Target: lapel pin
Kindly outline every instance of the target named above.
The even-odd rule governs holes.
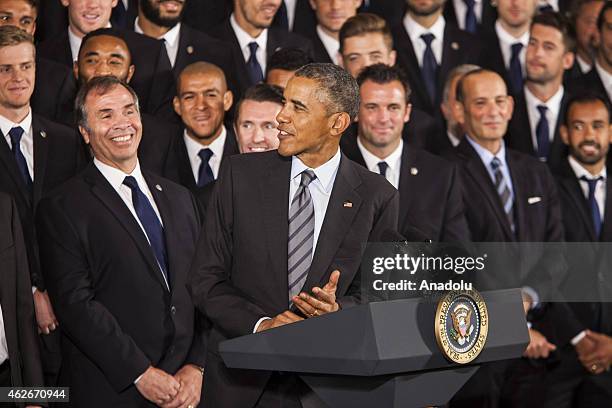
[[[346,201],[343,203],[343,207],[346,208],[352,208],[353,204],[351,201]]]
[[[411,167],[410,171],[411,175],[416,176],[418,173],[418,168],[415,167]]]
[[[451,48],[454,50],[458,50],[460,48],[458,43],[456,42],[452,42],[451,44]]]
[[[40,135],[42,138],[46,138],[47,135],[45,131],[40,131]]]
[[[158,191],[162,191],[162,187],[158,184],[155,185],[155,186]]]
[[[528,199],[528,203],[529,205],[537,203],[541,201],[541,197],[537,196],[533,196],[535,197],[529,197]]]
[[[193,54],[194,50],[194,47],[190,45],[188,46],[187,46],[186,50],[188,54],[191,54],[189,55]]]

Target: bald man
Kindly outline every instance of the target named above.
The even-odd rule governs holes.
[[[164,176],[194,191],[204,187],[217,178],[222,160],[227,156],[239,153],[234,132],[231,126],[225,126],[224,122],[226,113],[231,108],[233,101],[233,94],[228,88],[225,76],[222,70],[214,64],[203,62],[196,62],[186,67],[178,76],[176,95],[173,101],[174,110],[181,117],[182,129],[171,145],[164,171]]]

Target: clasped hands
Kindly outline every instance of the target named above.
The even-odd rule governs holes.
[[[339,270],[334,270],[331,274],[329,280],[322,288],[316,286],[312,290],[312,295],[302,292],[292,298],[293,303],[306,317],[316,317],[325,314],[335,312],[339,310],[339,306],[336,300],[336,292],[340,274]],[[288,310],[270,319],[262,321],[256,331],[259,332],[303,320],[303,318]]]
[[[151,366],[145,372],[136,384],[137,389],[146,399],[163,408],[194,408],[198,406],[200,400],[203,377],[199,368],[191,364],[186,364],[173,376],[160,369]]]
[[[586,335],[575,347],[579,359],[581,363],[588,372],[592,374],[599,374],[609,370],[612,363],[612,337],[587,330]]]

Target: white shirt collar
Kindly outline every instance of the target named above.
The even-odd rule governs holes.
[[[223,126],[220,134],[213,142],[208,145],[204,145],[199,143],[187,135],[187,131],[185,129],[184,136],[185,144],[188,154],[190,158],[196,158],[200,161],[198,154],[201,149],[208,148],[213,152],[213,156],[210,158],[215,157],[219,158],[222,157],[227,133],[225,126]]]
[[[544,102],[540,100],[531,92],[527,86],[524,87],[525,93],[525,97],[528,107],[532,108],[537,110],[537,105],[545,105],[552,114],[554,118],[558,117],[560,109],[561,101],[563,97],[564,93],[564,88],[562,84],[558,90],[548,101]]]
[[[313,170],[324,191],[328,194],[331,193],[335,178],[340,163],[341,157],[340,149],[339,148],[335,155],[325,163],[314,169],[308,167],[296,156],[292,156],[291,179],[292,180],[299,176],[304,170],[308,169]]]
[[[518,42],[522,44],[526,48],[529,42],[529,30],[526,30],[520,37],[516,38],[506,31],[498,19],[495,24],[495,28],[497,35],[501,43],[508,46],[508,47]]]
[[[5,137],[9,139],[9,132],[12,128],[16,127],[20,127],[25,131],[24,136],[27,136],[31,134],[32,116],[32,110],[30,109],[26,117],[19,123],[15,123],[0,115],[0,129]]]
[[[576,160],[573,156],[569,155],[568,160],[570,166],[578,179],[583,176],[589,179],[595,179],[601,176],[605,181],[607,177],[607,168],[605,164],[599,174],[593,175],[583,167],[583,165]]]
[[[609,97],[612,99],[612,74],[608,72],[600,66],[600,64],[596,61],[594,65],[595,68],[604,86]]]
[[[431,33],[434,35],[436,40],[442,41],[444,33],[445,25],[445,19],[441,14],[436,21],[430,28],[426,28],[417,23],[411,16],[409,13],[406,13],[404,20],[404,26],[413,44],[417,42],[417,41],[422,42],[420,37],[422,34]]]
[[[559,11],[559,7],[558,0],[538,0],[537,4],[537,8],[545,7],[546,5],[550,5],[553,9],[555,11]]]
[[[162,36],[157,38],[159,40],[163,40],[167,53],[172,67],[174,67],[178,52],[181,23],[179,22]],[[134,25],[134,32],[145,35],[142,29],[139,24],[139,19],[137,16]]]
[[[235,34],[241,49],[244,51],[245,49],[250,52],[248,46],[248,44],[252,42],[256,42],[261,50],[266,50],[267,45],[268,29],[264,29],[260,35],[256,38],[251,37],[248,33],[239,26],[237,22],[233,13],[231,14],[230,20],[230,24]]]
[[[124,181],[127,176],[133,176],[136,180],[139,186],[146,186],[146,182],[142,174],[138,160],[134,169],[131,173],[127,174],[121,170],[114,167],[108,165],[102,162],[96,158],[94,158],[94,164],[113,188],[117,191],[122,186]]]
[[[582,73],[585,74],[589,72],[593,67],[593,64],[582,59],[582,57],[577,54],[576,55],[576,60]]]
[[[363,144],[360,138],[358,136],[357,140],[357,144],[360,151],[361,152],[367,167],[371,172],[379,173],[379,169],[378,164],[382,161],[386,162],[390,170],[394,172],[398,170],[401,164],[401,159],[403,147],[403,141],[401,138],[399,144],[395,150],[385,158],[380,158],[375,155],[368,150]]]
[[[334,64],[338,64],[339,45],[340,47],[339,41],[334,38],[324,31],[320,25],[317,25],[316,29],[317,33],[327,52],[327,53]]]

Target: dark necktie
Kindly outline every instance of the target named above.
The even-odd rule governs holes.
[[[540,6],[538,7],[538,11],[539,13],[554,12],[554,8],[549,4],[544,4],[546,5]]]
[[[166,246],[164,232],[162,225],[149,200],[139,187],[136,179],[132,176],[126,176],[123,183],[131,189],[132,193],[132,202],[138,218],[144,229],[155,257],[160,267],[162,273],[169,287],[170,283],[170,278],[168,268]]]
[[[276,23],[275,25],[280,28],[287,30],[289,30],[289,25],[287,8],[284,0],[281,3],[279,8],[276,13],[274,22]]]
[[[589,178],[585,176],[581,176],[579,179],[588,183],[588,201],[594,228],[595,236],[599,238],[601,231],[602,223],[600,210],[595,195],[596,190],[598,182],[603,181],[603,177],[593,178],[595,179]]]
[[[432,33],[428,33],[426,34],[422,34],[420,37],[424,42],[426,46],[423,56],[422,69],[422,76],[432,105],[435,105],[436,100],[437,76],[438,66],[432,49],[431,44],[435,37]]]
[[[490,165],[494,173],[495,185],[496,190],[500,198],[503,208],[512,231],[514,232],[513,205],[510,189],[508,183],[503,174],[501,170],[501,161],[495,156],[491,161]]]
[[[315,221],[314,208],[308,185],[317,177],[312,170],[304,170],[301,174],[301,182],[294,196],[289,210],[288,249],[288,287],[289,303],[292,303],[291,299],[301,291],[306,281],[309,270],[311,265],[314,239],[314,227]]]
[[[388,165],[385,161],[380,161],[382,162],[377,163],[377,165],[379,168],[379,172],[382,176],[386,178],[386,176],[387,170],[389,166]]]
[[[202,148],[198,153],[198,155],[201,159],[201,163],[198,171],[198,175],[197,186],[202,187],[208,184],[214,180],[214,176],[211,168],[209,164],[210,159],[213,154],[212,150],[208,148]]]
[[[550,142],[549,135],[549,124],[546,115],[548,108],[544,105],[538,105],[537,108],[540,114],[540,118],[537,124],[536,129],[537,151],[538,158],[542,161],[546,161],[548,157],[549,151]]]
[[[465,31],[475,34],[477,30],[477,20],[475,12],[475,0],[463,0],[466,6],[465,25]]]
[[[510,65],[509,67],[511,91],[516,95],[520,94],[523,87],[523,76],[521,63],[520,58],[520,54],[524,44],[518,43],[514,43],[511,47],[511,54]]]
[[[28,168],[26,159],[21,150],[20,146],[20,142],[24,133],[24,129],[20,127],[13,127],[9,132],[11,143],[11,147],[18,169],[27,188],[31,192],[33,183]]]
[[[256,57],[256,53],[259,46],[256,42],[252,42],[248,44],[250,55],[247,64],[247,69],[251,85],[253,85],[263,81],[263,72],[261,66],[258,61]]]
[[[124,29],[128,29],[127,24],[128,24],[127,17],[127,11],[124,5],[123,0],[118,0],[117,5],[113,8],[111,16],[111,23],[113,27],[123,28]]]

